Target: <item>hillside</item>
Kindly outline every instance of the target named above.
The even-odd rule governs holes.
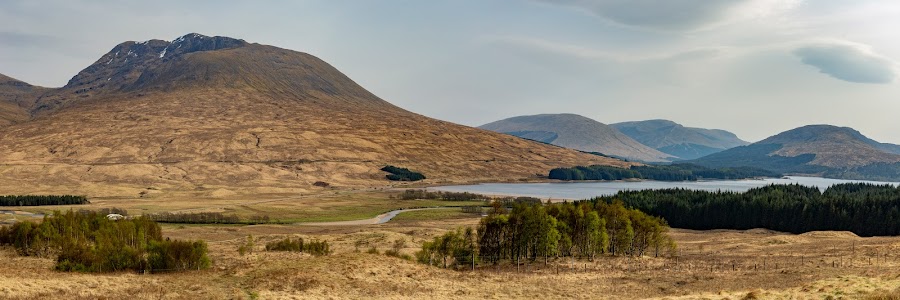
[[[123,42],[74,77],[66,86],[20,102],[35,116],[32,120],[13,125],[0,134],[0,193],[66,191],[82,194],[86,191],[116,195],[161,190],[195,191],[214,194],[305,191],[317,180],[336,185],[375,186],[388,184],[379,168],[389,164],[405,167],[427,174],[430,182],[515,179],[544,174],[553,167],[590,164],[626,166],[624,162],[433,119],[405,111],[369,93],[336,69],[312,55],[228,38],[189,34],[172,41]]]
[[[617,123],[610,125],[631,138],[643,144],[660,151],[685,160],[694,159],[735,147],[750,144],[740,139],[734,134],[724,130],[687,127],[668,120],[647,120]]]
[[[479,127],[485,129],[508,134],[587,152],[598,152],[612,156],[647,162],[661,162],[670,161],[671,156],[646,146],[623,134],[614,128],[600,122],[575,114],[542,114],[536,115],[514,117],[486,124]]]
[[[27,120],[31,117],[28,111],[19,105],[26,99],[31,99],[35,98],[41,93],[45,91],[45,88],[36,87],[5,75],[0,74],[0,126],[5,126],[14,123],[22,122]]]
[[[900,181],[900,155],[886,151],[892,145],[879,143],[866,137],[852,128],[827,125],[810,125],[783,132],[756,143],[727,150],[692,161],[698,164],[713,167],[742,166],[753,166],[784,173],[803,174],[811,174],[837,178],[884,180]]]

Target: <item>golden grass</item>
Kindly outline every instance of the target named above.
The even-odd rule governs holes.
[[[892,291],[881,290],[876,291],[867,295],[862,299],[867,300],[900,300],[900,289],[896,289]]]
[[[52,260],[17,257],[8,249],[0,251],[0,280],[0,298],[36,299],[46,297],[84,299],[126,294],[135,299],[248,299],[256,294],[261,299],[288,299],[363,298],[386,299],[456,298],[475,299],[493,298],[584,299],[800,299],[857,299],[867,297],[884,297],[900,287],[900,238],[858,238],[839,233],[796,235],[757,230],[743,231],[718,230],[710,231],[673,230],[673,236],[681,247],[679,260],[648,257],[639,258],[601,257],[594,261],[551,260],[546,266],[541,260],[520,267],[521,274],[508,262],[498,266],[484,265],[474,272],[445,270],[383,255],[365,254],[372,246],[383,252],[400,239],[407,243],[401,254],[413,254],[422,242],[460,226],[475,226],[478,218],[462,219],[447,218],[435,220],[414,220],[371,226],[317,227],[293,225],[211,226],[164,225],[164,235],[181,239],[203,239],[209,242],[213,268],[207,271],[156,275],[117,274],[75,274],[50,271]],[[305,254],[263,251],[264,243],[288,237],[328,240],[335,252],[331,257],[313,257]],[[257,247],[251,255],[239,256],[237,248],[249,234],[255,237]],[[843,263],[832,267],[832,262]]]
[[[235,214],[242,218],[249,218],[255,216],[268,216],[272,221],[296,223],[309,222],[324,222],[343,221],[372,218],[380,214],[399,209],[427,207],[452,207],[478,205],[484,204],[480,201],[407,200],[390,199],[392,192],[365,190],[363,191],[345,191],[310,194],[264,194],[253,196],[235,195],[223,198],[197,198],[186,195],[170,198],[155,197],[145,198],[99,198],[91,199],[91,204],[85,205],[16,207],[16,209],[29,212],[50,213],[57,210],[82,209],[94,210],[113,207],[126,209],[132,215],[149,214],[163,212],[187,213],[194,212],[218,212],[226,214]]]
[[[416,299],[425,298],[534,298],[617,299],[655,298],[664,299],[856,299],[866,297],[890,297],[900,286],[900,238],[888,237],[861,238],[847,232],[815,232],[797,235],[761,230],[734,231],[728,230],[695,231],[674,229],[672,235],[679,244],[678,260],[652,257],[653,253],[641,258],[603,257],[594,261],[550,260],[546,266],[541,260],[517,268],[509,263],[481,266],[476,272],[443,270],[392,257],[363,253],[373,247],[383,252],[402,239],[406,245],[399,253],[413,255],[424,241],[461,226],[475,226],[480,218],[462,213],[458,208],[403,212],[392,222],[380,225],[358,226],[257,225],[247,226],[163,224],[165,236],[181,239],[202,239],[209,242],[213,268],[202,272],[148,275],[126,274],[71,274],[51,271],[53,260],[15,256],[10,249],[0,251],[0,299],[29,299],[52,298],[83,299],[114,298],[108,295],[126,295],[135,299],[248,299],[257,296],[261,299],[342,298]],[[275,194],[249,198],[238,195],[222,198],[182,198],[156,202],[138,198],[102,198],[83,208],[122,207],[134,212],[175,211],[212,211],[233,212],[244,216],[265,213],[287,220],[338,220],[372,216],[394,208],[464,204],[459,202],[389,199],[390,192],[368,190],[344,191],[303,195]],[[335,252],[333,256],[316,258],[305,254],[264,252],[263,244],[289,236],[328,240]],[[252,255],[240,256],[236,248],[249,235],[255,236],[257,247]],[[29,210],[44,210],[48,208],[25,208]]]
[[[427,221],[434,220],[461,219],[480,219],[482,215],[463,212],[461,208],[447,208],[445,209],[435,209],[411,211],[400,213],[390,221],[393,222]]]

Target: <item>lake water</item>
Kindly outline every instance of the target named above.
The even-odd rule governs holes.
[[[793,176],[788,178],[770,179],[699,181],[687,182],[637,181],[601,181],[579,182],[537,183],[490,183],[482,184],[433,187],[428,189],[455,192],[468,192],[489,195],[527,196],[545,199],[587,199],[597,196],[613,195],[624,190],[635,190],[681,188],[696,190],[717,191],[717,190],[743,192],[753,188],[773,184],[799,184],[809,186],[815,186],[824,191],[828,187],[835,184],[853,182],[900,185],[896,182],[883,182],[852,180],[843,180],[814,177],[801,177]]]

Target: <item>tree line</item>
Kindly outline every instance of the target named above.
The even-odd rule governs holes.
[[[645,179],[663,181],[695,181],[701,179],[740,179],[762,177],[781,177],[781,174],[757,168],[749,167],[709,168],[692,164],[673,164],[669,165],[654,165],[632,166],[628,169],[602,165],[584,166],[578,166],[570,168],[556,168],[549,171],[548,178],[562,180],[613,180],[636,179]]]
[[[593,198],[591,203],[611,203],[622,200],[627,206],[665,219],[674,227],[699,230],[714,229],[742,229],[763,228],[794,233],[829,230],[850,231],[861,236],[891,236],[900,235],[900,188],[889,185],[878,185],[863,183],[847,183],[831,186],[822,193],[818,188],[799,185],[772,185],[751,189],[744,193],[721,191],[714,192],[679,189],[645,190],[641,191],[623,191],[611,196]]]
[[[435,191],[431,191],[419,189],[408,189],[399,194],[398,197],[403,200],[416,200],[421,199],[455,201],[485,201],[490,200],[490,197],[478,194],[466,192],[455,192]]]
[[[247,219],[242,219],[235,214],[225,214],[217,212],[176,213],[164,212],[159,213],[145,215],[145,217],[160,223],[204,224],[266,224],[271,223],[270,217],[266,215],[257,215],[251,216]]]
[[[900,162],[894,163],[877,163],[846,169],[835,169],[829,170],[823,173],[823,177],[834,178],[845,178],[858,179],[863,178],[868,180],[885,181],[900,181]]]
[[[406,168],[402,168],[389,165],[379,169],[386,172],[391,173],[385,176],[387,179],[393,181],[417,181],[427,179],[422,173],[414,172]]]
[[[270,242],[265,245],[266,251],[279,251],[300,252],[304,252],[316,256],[330,255],[331,251],[329,244],[323,240],[322,241],[316,240],[304,242],[303,238],[292,239],[289,237],[284,239]]]
[[[403,200],[413,200],[424,199],[435,200],[458,201],[489,201],[500,202],[503,206],[508,207],[516,203],[541,203],[541,199],[535,197],[521,196],[491,196],[466,192],[456,192],[434,191],[408,189],[397,196]]]
[[[419,262],[433,265],[466,266],[481,258],[490,263],[498,263],[504,260],[518,261],[524,259],[534,261],[542,258],[545,262],[551,258],[572,257],[592,259],[601,254],[640,256],[651,254],[655,256],[667,254],[676,246],[667,233],[669,228],[665,220],[651,216],[632,208],[627,208],[622,202],[584,201],[575,203],[544,204],[540,203],[516,203],[509,209],[495,201],[490,213],[480,221],[477,229],[467,228],[449,232],[423,244],[416,257]]]
[[[0,196],[0,206],[35,206],[58,205],[73,205],[88,204],[90,203],[85,196],[63,195],[6,195],[4,196]]]
[[[136,218],[114,221],[108,219],[105,214],[83,211],[75,212],[71,210],[65,213],[56,212],[45,217],[41,223],[26,221],[17,223],[9,227],[0,227],[0,245],[12,245],[20,256],[56,257],[56,269],[63,271],[96,272],[112,272],[128,270],[136,271],[183,270],[191,270],[207,268],[211,264],[207,254],[207,245],[202,241],[184,241],[163,239],[160,226],[155,222],[146,218]]]

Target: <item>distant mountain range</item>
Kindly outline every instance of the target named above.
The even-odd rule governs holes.
[[[805,174],[835,178],[900,181],[900,153],[897,152],[899,145],[881,143],[868,138],[852,128],[827,125],[809,125],[784,132],[755,143],[730,149],[703,157],[689,162],[710,167],[751,166],[789,174]]]
[[[313,182],[324,181],[334,185],[370,186],[387,184],[382,167],[392,164],[426,174],[430,181],[508,180],[544,174],[556,167],[595,164],[628,167],[631,163],[433,119],[409,112],[373,95],[326,62],[308,54],[231,38],[188,34],[171,41],[122,42],[72,78],[63,88],[42,88],[0,75],[0,165],[0,193],[68,193],[98,195],[129,193],[135,195],[147,189],[209,193],[256,192],[292,193],[314,188]]]
[[[900,145],[878,142],[867,137],[852,128],[827,125],[810,125],[787,131],[752,144],[738,138],[735,134],[722,130],[685,127],[669,120],[653,120],[617,123],[609,125],[575,114],[542,114],[509,118],[480,126],[482,128],[533,140],[588,152],[599,152],[611,156],[651,163],[684,162],[713,168],[750,167],[786,174],[821,176],[833,178],[890,181],[900,181]]]
[[[735,147],[750,144],[740,139],[733,133],[723,130],[686,127],[669,120],[648,120],[646,121],[639,121],[616,123],[610,125],[626,135],[643,144],[660,151],[684,160],[694,159]]]
[[[638,142],[610,126],[586,117],[575,114],[539,114],[541,115],[518,116],[486,124],[478,127],[485,129],[573,149],[589,152],[598,152],[606,155],[645,162],[666,162],[676,159],[671,155],[666,154]]]

